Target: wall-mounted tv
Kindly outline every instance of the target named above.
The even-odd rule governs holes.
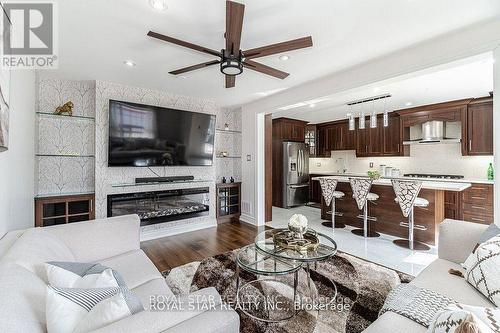
[[[109,129],[108,166],[150,167],[155,166],[209,166],[213,165],[215,127],[216,117],[214,115],[119,101],[109,100]]]

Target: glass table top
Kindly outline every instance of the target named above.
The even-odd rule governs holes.
[[[280,259],[280,258],[258,250],[254,245],[250,245],[239,251],[237,255],[237,261],[239,266],[244,268],[244,270],[260,275],[283,275],[295,272],[302,267],[302,263],[294,261]]]
[[[324,260],[336,254],[337,250],[337,244],[332,238],[324,234],[316,232],[315,233],[319,240],[319,245],[315,250],[299,251],[280,247],[274,244],[273,239],[274,234],[287,230],[288,229],[273,229],[271,230],[267,230],[257,235],[255,239],[255,245],[258,250],[278,258],[303,262],[312,262]]]

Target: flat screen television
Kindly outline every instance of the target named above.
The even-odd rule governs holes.
[[[179,110],[119,101],[109,100],[109,129],[108,166],[150,167],[155,166],[209,166],[213,164],[215,128],[216,115]]]

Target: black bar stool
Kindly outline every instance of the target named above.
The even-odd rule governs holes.
[[[326,205],[329,206],[331,202],[331,222],[323,222],[322,225],[326,227],[337,228],[345,228],[345,224],[341,223],[335,223],[335,216],[342,216],[342,214],[335,212],[335,200],[343,197],[346,195],[340,191],[335,191],[338,181],[335,179],[327,177],[320,177],[319,179],[322,191],[322,194]]]
[[[395,201],[399,203],[403,216],[408,218],[408,222],[400,222],[400,226],[408,228],[408,239],[398,239],[393,241],[393,243],[399,246],[413,250],[426,251],[430,249],[430,247],[424,243],[420,242],[414,240],[414,229],[426,230],[426,226],[414,225],[414,207],[425,207],[429,206],[428,200],[418,197],[422,184],[422,181],[406,180],[399,180],[393,179],[392,182],[393,188],[396,195]]]
[[[374,193],[370,193],[371,188],[373,180],[370,178],[349,178],[349,179],[353,193],[353,196],[356,201],[359,210],[363,210],[363,229],[356,229],[352,230],[353,234],[367,238],[372,237],[379,237],[380,234],[374,231],[370,230],[370,226],[368,220],[368,206],[369,202],[373,202],[378,200],[379,196]],[[375,221],[377,220],[373,218],[369,220]]]

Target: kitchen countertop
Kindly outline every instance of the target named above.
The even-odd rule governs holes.
[[[460,192],[472,186],[470,182],[448,180],[444,181],[440,179],[418,179],[418,180],[422,180],[422,188],[425,189],[443,190],[448,191]],[[323,177],[330,177],[335,179],[341,182],[349,182],[349,177],[367,177],[367,174],[353,173],[325,173],[324,176],[317,177],[313,177],[312,180],[316,180]],[[382,177],[378,179],[373,181],[373,185],[377,185],[392,186],[391,178],[392,179],[417,180],[416,178],[408,177],[399,177],[395,178],[389,177]],[[320,175],[320,173],[310,173],[316,175]]]
[[[399,178],[418,179],[425,181],[451,182],[456,183],[468,183],[487,184],[494,185],[494,180],[480,179],[467,178],[459,179],[452,179],[430,178],[425,178],[403,177]],[[358,173],[343,173],[323,171],[318,171],[316,172],[310,172],[311,175],[322,175],[329,176],[327,175],[337,176],[341,175],[349,177],[350,176],[354,177],[358,177],[367,176],[366,174]],[[392,177],[381,177],[386,179],[390,179]]]

